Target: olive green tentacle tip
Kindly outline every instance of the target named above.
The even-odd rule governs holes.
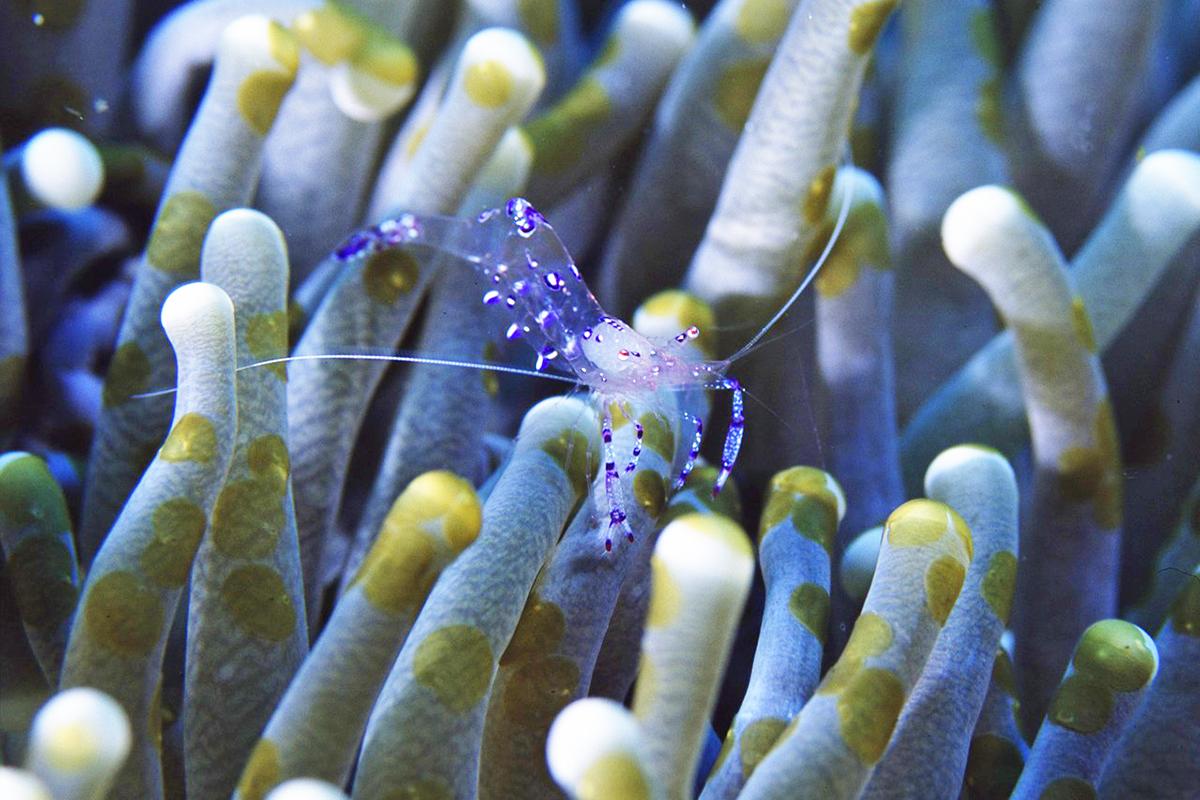
[[[1152,638],[1138,626],[1118,619],[1109,619],[1094,623],[1086,629],[1077,647],[1072,661],[1077,674],[1084,674],[1117,692],[1133,692],[1148,686],[1157,672],[1159,661],[1157,650]]]
[[[797,533],[818,542],[827,552],[831,552],[837,528],[846,511],[845,493],[835,479],[824,471],[812,467],[798,466],[777,473],[770,482],[759,528],[759,541],[786,518],[790,517]]]
[[[1095,733],[1110,723],[1118,694],[1140,691],[1151,683],[1157,673],[1159,658],[1152,638],[1136,625],[1118,619],[1108,619],[1094,623],[1085,630],[1078,643],[1072,661],[1073,670],[1063,680],[1057,689],[1047,713],[1048,720],[1075,732],[1085,734]]]

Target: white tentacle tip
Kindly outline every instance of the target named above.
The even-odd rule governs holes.
[[[467,41],[459,61],[456,82],[476,105],[486,108],[512,110],[519,119],[533,105],[545,85],[545,70],[541,54],[530,41],[515,30],[493,27],[478,32]]]
[[[334,102],[345,115],[359,122],[375,122],[386,118],[402,108],[414,96],[419,70],[416,58],[408,47],[396,41],[380,37],[369,42],[363,51],[350,60],[336,64],[330,72],[330,91]]]
[[[647,43],[660,50],[662,55],[676,58],[688,49],[695,37],[695,24],[691,15],[682,4],[663,0],[633,0],[623,7],[615,24],[614,34],[622,39],[636,41],[644,37],[651,37]]]
[[[286,257],[286,245],[281,231],[269,216],[257,210],[246,208],[237,208],[223,212],[212,221],[204,242],[202,261],[207,258],[211,248],[234,248],[247,260],[259,259],[266,255]]]
[[[753,576],[754,562],[753,551],[748,537],[740,525],[719,514],[697,514],[683,515],[666,526],[655,546],[654,555],[678,580],[710,587],[725,586],[738,591],[748,591]]]
[[[65,690],[52,697],[36,714],[31,728],[29,764],[31,769],[46,780],[90,777],[101,785],[113,776],[128,756],[131,745],[130,724],[122,707],[108,695],[92,688],[81,687]]]
[[[337,787],[324,781],[310,778],[297,778],[285,782],[277,786],[267,795],[265,800],[347,800],[347,796]]]
[[[961,268],[974,263],[980,252],[994,248],[998,243],[1006,241],[1018,227],[1038,219],[1023,199],[1010,189],[995,185],[987,185],[970,190],[959,197],[951,204],[944,215],[941,230],[943,247],[950,261]]]
[[[52,800],[52,795],[43,783],[34,775],[23,770],[5,766],[0,766],[0,796],[6,800]]]
[[[637,796],[650,796],[650,772],[642,761],[642,732],[633,715],[621,705],[610,700],[597,698],[587,698],[571,703],[558,714],[550,729],[547,742],[547,765],[554,780],[571,797],[607,797],[630,796],[629,792],[640,782],[643,791]]]
[[[77,210],[93,204],[103,185],[105,172],[101,158],[96,148],[87,138],[76,132],[65,128],[48,128],[31,137],[21,148],[20,161],[21,175],[27,189],[37,201],[49,207],[64,210]]]
[[[924,484],[926,495],[932,497],[935,493],[932,486],[951,473],[976,465],[996,471],[998,477],[1015,486],[1015,474],[1011,465],[1001,452],[991,447],[978,444],[961,444],[949,448],[941,452],[929,465],[926,471]]]
[[[228,331],[228,337],[232,337],[234,313],[232,301],[220,287],[210,283],[196,281],[179,286],[165,299],[161,313],[161,324],[173,344],[194,335],[201,335],[206,332]]]
[[[553,439],[572,430],[584,432],[590,446],[594,446],[598,436],[599,422],[595,412],[589,404],[580,399],[569,397],[552,397],[538,403],[528,411],[522,421],[518,434],[518,446],[525,442],[539,443],[549,439]]]

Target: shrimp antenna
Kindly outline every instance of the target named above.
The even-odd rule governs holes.
[[[255,368],[298,361],[337,360],[381,361],[399,363],[413,363],[437,366],[455,367],[522,375],[571,384],[573,386],[583,386],[580,382],[570,377],[492,362],[435,358],[420,356],[409,356],[390,354],[362,354],[343,353],[339,354],[312,354],[281,357],[259,361],[237,367],[235,373]],[[146,399],[170,395],[176,392],[175,388],[166,389],[132,395],[131,399]]]
[[[730,357],[726,361],[731,363],[744,356],[754,348],[763,337],[776,325],[795,303],[814,279],[831,254],[849,215],[853,193],[852,183],[848,180],[843,199],[835,225],[822,251],[813,266],[796,289],[774,315],[752,338]]]

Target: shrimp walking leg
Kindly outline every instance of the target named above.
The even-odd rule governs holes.
[[[682,488],[695,465],[699,455],[700,446],[703,436],[703,420],[686,413],[684,418],[695,423],[695,432],[687,459],[675,481],[673,488],[676,492]]]
[[[617,528],[623,532],[629,542],[634,542],[634,534],[627,520],[627,516],[621,507],[619,492],[620,475],[616,468],[614,448],[612,442],[612,419],[610,411],[606,408],[602,417],[602,435],[605,463],[605,492],[609,513],[609,524],[606,535],[605,544],[606,551],[612,551],[612,529]]]
[[[635,433],[635,441],[632,448],[630,460],[626,465],[624,471],[627,474],[634,472],[637,468],[643,445],[644,433],[644,429],[642,425],[634,416],[632,407],[627,403],[621,403],[622,412],[634,427]]]
[[[721,468],[712,490],[713,497],[718,495],[731,474],[741,446],[744,430],[743,393],[739,380],[732,378],[726,378],[710,388],[725,389],[732,391],[732,408],[731,419],[723,446]]]

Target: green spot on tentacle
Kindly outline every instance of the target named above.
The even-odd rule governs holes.
[[[211,463],[216,456],[218,447],[216,431],[213,422],[202,414],[195,412],[189,412],[182,415],[170,432],[158,453],[158,457],[164,461],[175,463],[184,462],[193,462],[203,464]]]
[[[413,290],[417,284],[420,274],[420,267],[412,255],[403,250],[391,249],[378,251],[369,256],[363,268],[362,278],[367,295],[378,302],[391,306]]]
[[[151,369],[149,360],[142,349],[136,342],[128,341],[119,346],[112,357],[103,388],[103,403],[105,407],[112,407],[124,403],[134,395],[144,392],[148,389]]]
[[[1003,144],[1004,123],[1001,80],[999,76],[994,76],[986,79],[980,83],[975,108],[975,116],[981,131],[988,140],[995,144]]]
[[[403,87],[413,84],[418,77],[419,67],[415,56],[407,45],[389,36],[377,34],[369,38],[362,50],[355,54],[351,60],[354,70],[393,87]]]
[[[792,8],[786,0],[745,0],[738,12],[735,24],[736,31],[745,41],[753,43],[770,43],[779,39],[786,29]]]
[[[939,625],[944,625],[958,597],[966,575],[966,568],[962,562],[951,556],[940,556],[932,562],[926,571],[924,580],[926,595],[926,606],[930,614]]]
[[[725,67],[717,79],[714,89],[713,102],[715,111],[719,119],[732,131],[741,131],[749,116],[759,88],[770,63],[768,59],[757,59],[735,62]]]
[[[859,55],[865,55],[873,48],[881,30],[898,3],[898,0],[869,0],[852,11],[848,34],[848,45],[852,52]]]
[[[826,212],[833,186],[833,182],[836,172],[836,165],[829,164],[819,170],[808,185],[801,209],[804,219],[810,225],[815,226],[820,224]]]
[[[147,656],[158,640],[163,625],[164,609],[157,592],[147,586],[141,577],[129,571],[114,571],[101,576],[90,588],[84,601],[83,615],[88,634],[101,646],[119,655],[138,658]]]
[[[838,697],[837,708],[842,738],[849,749],[866,765],[876,764],[887,746],[905,699],[905,690],[900,678],[889,670],[867,667],[853,676]]]
[[[1058,486],[1065,499],[1075,502],[1091,501],[1095,520],[1100,527],[1107,530],[1116,530],[1120,525],[1122,515],[1123,491],[1120,463],[1119,445],[1111,406],[1108,399],[1098,403],[1093,423],[1094,445],[1070,447],[1063,451],[1058,460]]]
[[[1074,296],[1071,302],[1071,311],[1073,327],[1081,345],[1090,353],[1097,353],[1097,346],[1093,326],[1082,297]]]
[[[1073,656],[1073,664],[1078,674],[1083,675],[1109,689],[1119,692],[1136,692],[1148,685],[1157,670],[1158,659],[1149,636],[1136,625],[1118,619],[1109,619],[1093,623],[1083,634]]]
[[[248,633],[271,642],[280,642],[288,638],[294,631],[297,620],[296,608],[280,575],[273,568],[259,564],[251,564],[235,569],[223,582],[220,592],[222,603],[239,627]]]
[[[65,497],[44,461],[38,457],[26,454],[18,456],[6,456],[0,471],[0,515],[7,524],[19,528],[33,525],[42,533],[55,535],[70,532],[70,520],[67,513]]]
[[[262,558],[274,552],[285,523],[281,495],[275,491],[272,483],[257,478],[230,482],[222,488],[213,510],[212,523],[212,540],[215,547],[227,556],[243,558]]]
[[[787,724],[786,720],[776,717],[765,717],[747,725],[740,737],[740,761],[743,779],[748,779],[758,765],[779,739]]]
[[[298,41],[319,61],[328,66],[347,60],[361,49],[366,43],[369,31],[366,22],[359,17],[356,12],[339,2],[328,0],[324,6],[301,14],[292,22],[292,30]]]
[[[891,268],[891,259],[886,218],[882,209],[875,202],[856,206],[849,214],[841,235],[835,243],[824,265],[814,281],[814,286],[823,297],[831,298],[841,296],[857,282],[863,266],[884,270]],[[814,251],[809,260],[815,259],[828,237],[826,233],[813,241]]]
[[[1088,734],[1101,730],[1110,720],[1114,702],[1113,693],[1110,689],[1086,675],[1075,673],[1065,678],[1057,689],[1047,713],[1047,719],[1065,728],[1079,733]]]
[[[649,470],[638,470],[633,480],[633,497],[638,506],[652,519],[657,519],[666,503],[667,488],[664,479],[656,472]]]
[[[592,75],[580,81],[564,99],[548,112],[530,122],[525,129],[534,147],[534,171],[544,173],[562,173],[578,161],[583,143],[589,134],[611,115],[612,107],[611,100],[605,87]]]
[[[574,796],[582,800],[602,800],[602,798],[622,798],[622,800],[649,800],[652,796],[650,783],[633,756],[627,753],[610,753],[601,757],[588,767],[574,788]]]
[[[522,25],[534,40],[542,45],[553,44],[559,39],[559,21],[557,0],[518,0],[518,11]]]
[[[1080,778],[1072,777],[1059,778],[1049,783],[1043,790],[1039,796],[1039,800],[1095,800],[1097,796],[1095,787],[1090,783]]]
[[[156,507],[151,517],[152,538],[140,555],[139,565],[148,578],[167,588],[179,588],[185,584],[207,523],[204,511],[192,501],[182,498],[176,498],[165,501]]]
[[[265,136],[270,130],[275,121],[280,107],[294,80],[294,75],[284,74],[274,70],[257,70],[248,75],[238,87],[236,98],[237,108],[247,126],[259,136]]]
[[[999,551],[993,554],[981,583],[980,590],[982,596],[998,619],[1003,623],[1008,623],[1015,586],[1017,567],[1016,555],[1008,551]]]
[[[414,655],[413,670],[417,683],[430,690],[441,704],[450,710],[459,713],[466,713],[485,697],[491,684],[495,663],[490,644],[485,634],[478,628],[471,625],[460,624],[443,627],[431,632],[418,646]]]
[[[247,465],[256,478],[267,484],[274,493],[281,497],[286,493],[287,483],[290,473],[290,459],[284,439],[276,434],[268,434],[252,440],[247,449]]]
[[[24,379],[26,364],[25,356],[17,354],[0,358],[0,420],[11,420],[17,412],[17,407]]]
[[[1001,48],[996,30],[993,10],[989,7],[978,8],[972,15],[969,24],[969,30],[971,41],[976,51],[987,64],[997,70],[1003,67]]]
[[[251,356],[258,362],[286,356],[288,337],[288,312],[282,309],[277,311],[253,315],[246,321],[245,339],[247,348]],[[274,363],[265,367],[282,380],[287,381],[287,363]]]
[[[805,582],[795,588],[789,598],[788,608],[791,614],[823,644],[825,640],[830,610],[830,596],[825,588],[813,583]]]
[[[495,110],[509,102],[513,92],[515,82],[512,73],[504,63],[494,58],[473,64],[467,68],[464,78],[464,91],[478,106]]]
[[[239,797],[243,800],[262,800],[268,792],[281,782],[282,777],[278,747],[268,739],[260,739],[255,746],[239,781],[237,789]]]
[[[669,461],[673,458],[675,447],[675,438],[666,417],[657,413],[646,413],[637,419],[643,427],[643,445]]]
[[[1020,748],[1009,739],[993,734],[984,734],[974,737],[971,741],[964,778],[965,797],[969,800],[1008,800],[1018,780],[1024,764]]]
[[[6,569],[21,618],[26,625],[34,628],[53,629],[69,619],[76,606],[78,591],[74,577],[75,567],[71,553],[62,539],[56,535],[35,535],[22,540],[9,555]]]
[[[892,627],[884,618],[870,611],[861,615],[856,622],[842,655],[828,672],[816,691],[817,694],[835,694],[843,691],[857,673],[861,670],[866,659],[884,652],[891,646],[893,639]]]
[[[672,624],[680,612],[682,605],[682,592],[677,582],[660,558],[653,555],[651,559],[652,577],[652,585],[651,598],[645,623],[648,628],[661,628]]]
[[[568,477],[577,495],[582,497],[594,478],[598,467],[598,461],[590,439],[578,431],[571,430],[562,432],[557,436],[542,443],[541,450],[546,453],[561,467]]]
[[[199,275],[200,254],[204,238],[210,224],[217,214],[217,210],[209,198],[199,191],[185,190],[172,195],[165,201],[154,223],[146,251],[146,261],[153,267],[182,280],[195,280]]]
[[[840,504],[838,493],[840,489],[831,488],[831,479],[823,471],[808,467],[794,467],[776,474],[771,482],[759,527],[760,540],[786,518],[790,518],[797,532],[821,545],[827,552],[831,551],[837,527]]]
[[[528,599],[510,643],[500,658],[500,665],[507,665],[552,653],[561,642],[566,626],[565,617],[559,605],[551,601],[543,600],[535,590]]]
[[[1015,673],[1012,662],[1007,652],[1002,647],[997,649],[990,680],[1015,700],[1017,696]]]
[[[1179,594],[1172,606],[1171,619],[1175,631],[1181,634],[1193,637],[1200,637],[1200,580],[1194,572],[1190,577],[1185,587]]]
[[[575,693],[580,681],[580,668],[569,658],[559,655],[548,655],[519,663],[504,686],[501,708],[506,718],[523,727],[540,731],[547,729],[556,716],[567,704]]]

